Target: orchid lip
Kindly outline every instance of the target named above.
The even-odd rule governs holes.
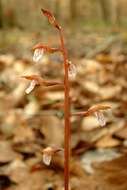
[[[42,48],[38,48],[34,50],[33,60],[34,62],[38,62],[42,57],[44,53],[44,50]]]

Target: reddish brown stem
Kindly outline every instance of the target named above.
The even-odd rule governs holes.
[[[46,52],[51,53],[61,52],[61,49],[59,48],[53,48],[42,44],[38,44],[36,45],[31,49],[34,50],[38,49],[42,49]]]
[[[70,101],[69,94],[70,88],[68,74],[68,60],[67,51],[65,47],[64,42],[63,33],[61,29],[60,28],[59,33],[60,39],[64,62],[64,73],[65,71],[64,80],[64,96],[65,94],[64,105],[65,121],[65,125],[64,142],[64,184],[65,182],[64,187],[65,190],[69,190],[69,169],[70,153],[70,132],[71,128],[70,119]]]
[[[95,112],[102,111],[112,108],[108,105],[99,104],[91,107],[86,111],[77,112],[70,115],[77,116],[88,116],[95,113]]]
[[[76,112],[71,114],[71,116],[88,116],[90,114],[86,111],[82,111],[80,112]]]
[[[43,14],[47,17],[51,25],[58,29],[59,33],[60,40],[61,44],[61,48],[60,49],[63,55],[64,63],[64,74],[65,72],[64,79],[64,96],[65,94],[64,103],[64,107],[65,121],[65,125],[64,142],[64,176],[65,180],[64,181],[65,183],[64,190],[69,190],[69,169],[70,151],[70,132],[71,128],[70,121],[70,101],[69,94],[70,88],[68,74],[68,60],[67,51],[65,47],[64,42],[63,32],[61,27],[57,22],[54,16],[50,11],[43,9],[41,9]]]

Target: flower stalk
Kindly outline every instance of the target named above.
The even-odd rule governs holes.
[[[40,44],[38,44],[33,47],[34,52],[33,61],[38,62],[42,57],[45,52],[50,53],[60,52],[63,56],[64,77],[64,83],[56,81],[50,80],[46,80],[41,77],[37,75],[26,75],[22,77],[30,81],[30,84],[26,90],[27,95],[28,94],[38,85],[42,85],[48,87],[56,85],[60,85],[64,86],[64,120],[65,118],[64,127],[64,190],[69,190],[70,188],[69,182],[70,176],[70,167],[69,169],[70,162],[71,148],[70,144],[71,138],[71,126],[70,117],[73,116],[79,116],[83,117],[91,115],[95,115],[96,116],[98,120],[100,125],[103,126],[106,124],[104,116],[102,112],[108,109],[110,109],[110,105],[103,105],[99,104],[91,107],[86,111],[77,112],[71,114],[70,111],[70,99],[69,95],[70,89],[70,84],[69,80],[70,78],[74,78],[76,74],[76,68],[68,59],[68,55],[67,50],[65,46],[63,32],[63,30],[56,20],[53,14],[47,10],[41,9],[42,13],[48,18],[48,20],[52,26],[58,30],[59,37],[60,41],[60,47],[58,48],[53,48],[46,45]],[[60,148],[48,147],[43,150],[43,161],[47,166],[50,165],[51,161],[53,155],[61,150]]]
[[[64,190],[69,190],[69,170],[70,152],[70,133],[71,129],[70,116],[70,101],[69,94],[70,88],[68,72],[68,65],[69,67],[67,51],[65,47],[63,33],[63,31],[61,27],[56,20],[54,16],[51,12],[47,11],[48,10],[41,9],[43,13],[48,19],[51,25],[57,29],[59,33],[59,36],[61,45],[60,49],[62,53],[63,57],[64,65],[64,117],[65,121],[64,144]]]
[[[70,116],[70,100],[69,95],[70,87],[68,73],[68,60],[67,51],[64,44],[64,40],[62,30],[59,30],[59,33],[61,44],[63,54],[64,64],[64,73],[65,71],[64,80],[64,111],[65,125],[64,142],[64,178],[65,186],[65,190],[69,190],[69,170],[70,154],[70,137],[71,137],[70,133],[71,129]]]

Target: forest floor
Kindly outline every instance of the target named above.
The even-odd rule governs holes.
[[[38,63],[32,62],[32,46],[39,42],[43,42],[56,47],[59,42],[55,33],[51,33],[43,32],[43,34],[36,32],[31,33],[27,32],[21,32],[16,29],[8,31],[0,31],[0,190],[62,190],[63,186],[63,153],[54,156],[50,166],[45,166],[42,159],[42,151],[45,147],[53,145],[63,148],[64,126],[63,102],[64,98],[63,89],[59,86],[49,88],[39,86],[30,94],[26,96],[25,91],[29,82],[22,78],[23,75],[38,74],[47,79],[52,79],[63,80],[63,74],[62,59],[59,54],[50,55],[44,55],[42,61]],[[127,32],[94,33],[86,31],[81,33],[66,32],[66,45],[69,51],[70,59],[77,69],[77,76],[70,81],[71,86],[70,95],[72,104],[71,109],[73,112],[79,110],[86,110],[91,106],[100,103],[111,105],[111,110],[105,113],[106,121],[106,127],[100,127],[96,118],[93,116],[82,118],[73,116],[71,119],[72,125],[72,136],[71,140],[72,154],[70,165],[70,180],[71,190],[83,189],[92,190],[127,190],[127,115],[126,117],[127,108]]]

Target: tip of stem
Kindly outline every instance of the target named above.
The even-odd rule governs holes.
[[[43,13],[47,12],[45,9],[41,8],[42,13],[45,14]]]

